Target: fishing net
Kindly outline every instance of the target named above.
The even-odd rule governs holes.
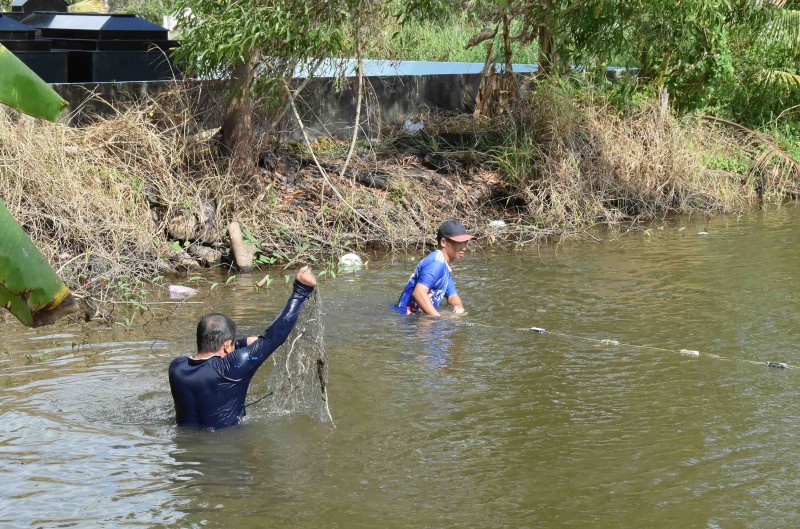
[[[300,412],[308,414],[321,422],[333,425],[328,403],[327,386],[328,370],[323,338],[324,332],[322,304],[318,287],[302,308],[295,326],[286,341],[273,355],[275,365],[267,381],[267,386],[271,393],[265,401],[265,407],[268,413],[278,415],[287,415]]]

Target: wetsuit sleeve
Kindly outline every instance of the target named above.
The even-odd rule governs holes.
[[[240,379],[255,372],[271,354],[284,343],[294,326],[302,307],[312,294],[314,288],[295,281],[293,287],[293,291],[282,312],[251,345],[236,350],[224,358],[228,363],[226,376],[232,379]]]
[[[234,342],[234,349],[238,349],[246,346],[247,344],[247,337],[243,337],[243,338],[236,339]]]

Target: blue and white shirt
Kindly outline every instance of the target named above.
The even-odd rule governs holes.
[[[413,291],[418,283],[422,284],[428,288],[427,292],[434,307],[438,307],[444,299],[457,293],[450,269],[441,250],[435,250],[428,255],[417,265],[397,303],[391,307],[402,314],[410,314],[421,310],[412,296]]]

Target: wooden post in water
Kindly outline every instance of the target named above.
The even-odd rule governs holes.
[[[250,273],[252,270],[252,265],[254,254],[254,248],[250,245],[245,243],[242,234],[241,228],[238,222],[234,221],[229,224],[229,234],[231,241],[231,247],[237,267],[241,273]]]

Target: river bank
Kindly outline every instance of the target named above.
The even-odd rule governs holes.
[[[193,109],[180,94],[165,94],[76,128],[4,116],[0,119],[1,195],[10,210],[72,290],[84,299],[90,318],[110,317],[105,302],[119,300],[146,306],[142,285],[156,283],[166,274],[192,272],[208,266],[236,271],[227,230],[232,221],[240,223],[256,267],[313,262],[318,269],[336,272],[339,255],[347,252],[419,250],[430,244],[437,225],[447,217],[459,218],[480,237],[480,246],[523,246],[582,233],[596,225],[613,226],[659,218],[673,213],[742,211],[757,204],[776,203],[796,195],[797,180],[777,163],[765,163],[735,131],[698,119],[677,119],[663,97],[620,113],[599,95],[556,85],[542,87],[506,115],[492,119],[461,115],[418,115],[408,127],[385,131],[377,138],[359,139],[351,153],[349,140],[322,137],[310,145],[261,139],[255,168],[245,172],[229,169],[215,147],[213,129],[200,129]]]

